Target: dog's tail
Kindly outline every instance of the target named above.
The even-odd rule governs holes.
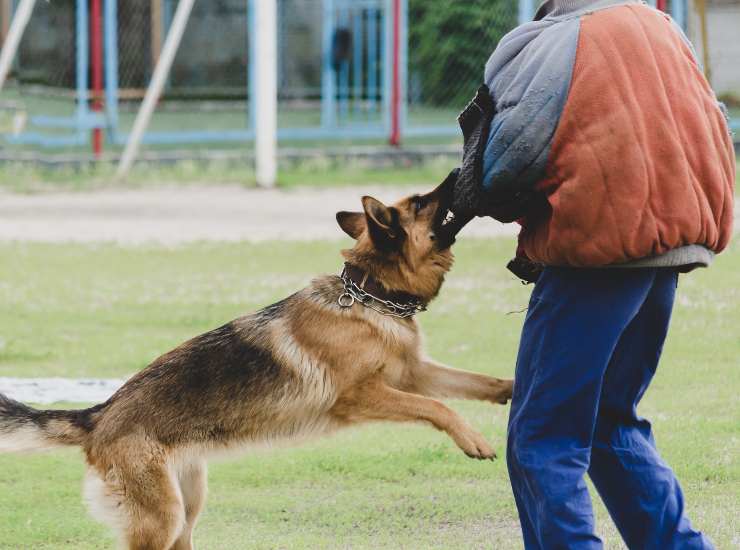
[[[0,394],[0,452],[33,451],[47,449],[60,446],[80,446],[84,444],[94,427],[93,415],[95,408],[84,410],[37,410]]]

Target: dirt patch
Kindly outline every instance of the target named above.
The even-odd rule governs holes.
[[[0,378],[0,392],[18,401],[34,403],[43,405],[62,402],[79,403],[95,403],[104,402],[124,383],[124,379],[77,379],[55,378]]]
[[[66,242],[115,242],[125,244],[159,243],[171,245],[196,241],[242,241],[339,239],[342,235],[335,221],[335,212],[342,210],[359,210],[361,195],[370,194],[387,203],[408,194],[426,190],[406,187],[395,190],[387,188],[346,188],[288,191],[247,189],[236,187],[181,187],[150,190],[130,190],[30,195],[0,194],[0,240],[9,241]],[[516,234],[518,226],[502,224],[490,219],[477,219],[464,229],[462,236],[490,237]]]

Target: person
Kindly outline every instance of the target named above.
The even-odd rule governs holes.
[[[726,247],[732,233],[735,157],[725,112],[704,77],[688,40],[669,16],[642,3],[625,0],[547,0],[534,18],[503,37],[485,67],[485,85],[459,118],[466,141],[454,194],[454,216],[491,216],[505,222],[517,220],[521,225],[517,255],[509,268],[535,284],[522,330],[508,430],[508,467],[526,549],[602,549],[594,528],[592,505],[584,478],[588,474],[629,549],[712,549],[709,538],[693,528],[684,511],[684,498],[677,477],[658,452],[649,423],[636,410],[656,370],[668,327],[679,273],[706,266]]]

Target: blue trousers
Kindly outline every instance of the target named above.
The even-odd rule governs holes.
[[[668,328],[677,282],[677,272],[667,269],[588,269],[548,268],[541,275],[532,294],[519,349],[508,429],[507,462],[526,549],[598,549],[604,546],[595,533],[592,506],[584,475],[589,475],[629,549],[712,549],[709,539],[693,529],[684,513],[683,495],[676,477],[657,451],[649,422],[637,415],[636,408],[655,372]]]

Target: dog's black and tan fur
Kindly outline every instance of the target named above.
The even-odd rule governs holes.
[[[336,303],[344,285],[337,275],[316,278],[307,288],[254,314],[242,317],[185,343],[161,357],[131,379],[105,403],[82,411],[37,411],[0,395],[0,451],[31,450],[62,445],[81,446],[88,464],[84,493],[94,515],[118,530],[129,549],[192,549],[191,536],[206,495],[206,459],[215,452],[257,444],[298,439],[366,421],[423,421],[447,433],[468,456],[482,459],[496,456],[486,440],[453,411],[434,398],[464,398],[504,403],[511,397],[512,382],[444,367],[426,358],[416,321],[387,316],[359,304],[344,309]],[[338,213],[338,223],[357,243],[343,253],[347,262],[366,271],[387,290],[408,292],[427,302],[435,297],[453,260],[449,249],[457,229],[445,229],[447,191],[444,185],[427,195],[410,197],[389,208],[367,196],[363,198],[364,213]]]

